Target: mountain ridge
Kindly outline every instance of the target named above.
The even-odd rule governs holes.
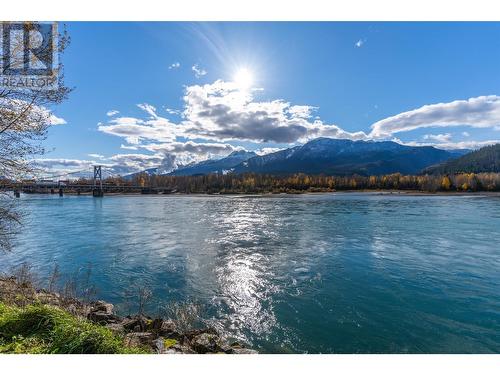
[[[431,146],[407,146],[391,141],[353,141],[344,139],[318,138],[305,144],[271,154],[251,158],[234,168],[234,173],[244,173],[248,172],[278,174],[297,173],[343,175],[378,175],[394,173],[411,174],[417,174],[423,169],[432,165],[437,164],[458,156],[449,151],[441,150]]]
[[[424,169],[459,157],[468,150],[445,151],[431,146],[409,146],[391,141],[371,141],[326,138],[322,137],[312,140],[302,145],[292,147],[264,155],[258,155],[254,152],[242,150],[236,151],[221,159],[210,159],[186,165],[161,175],[179,176],[202,175],[213,173],[245,173],[288,174],[297,173],[339,175],[379,175],[395,173],[410,174],[420,174]],[[158,172],[154,168],[144,171],[149,174]]]
[[[493,145],[489,145],[461,156],[458,158],[441,163],[424,169],[423,173],[434,174],[450,174],[463,173],[500,172],[500,144]]]
[[[237,165],[252,157],[257,156],[256,152],[243,150],[236,150],[225,157],[220,159],[210,159],[202,161],[198,163],[188,165],[177,169],[165,175],[177,176],[206,174],[213,173],[225,173]]]

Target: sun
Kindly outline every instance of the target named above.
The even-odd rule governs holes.
[[[253,82],[253,76],[251,72],[246,68],[240,68],[235,74],[233,79],[235,84],[241,89],[246,89],[250,88]]]

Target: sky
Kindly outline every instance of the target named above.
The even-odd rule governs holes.
[[[80,22],[66,24],[72,42],[60,58],[63,63],[66,84],[74,89],[68,100],[52,109],[57,124],[50,127],[48,138],[44,143],[47,153],[37,160],[41,166],[52,172],[86,170],[97,164],[105,166],[109,174],[126,174],[158,166],[167,171],[179,166],[209,158],[219,158],[238,150],[250,150],[262,154],[304,143],[318,137],[326,137],[376,141],[390,140],[409,145],[431,145],[445,149],[477,148],[500,141],[500,23],[377,23],[359,22],[175,23]]]

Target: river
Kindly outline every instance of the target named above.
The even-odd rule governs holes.
[[[261,196],[107,196],[103,197],[23,195],[18,202],[25,214],[23,231],[16,237],[12,252],[1,255],[0,271],[8,272],[23,262],[29,262],[43,285],[57,263],[61,272],[60,287],[71,275],[96,287],[96,297],[114,303],[121,313],[135,312],[142,294],[148,312],[154,315],[175,305],[196,306],[204,321],[224,330],[228,336],[244,341],[263,353],[500,353],[500,198],[489,196],[417,196],[398,194],[339,193],[335,194]]]

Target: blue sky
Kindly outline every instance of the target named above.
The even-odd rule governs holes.
[[[352,22],[306,23],[116,23],[70,23],[66,26],[73,41],[62,57],[67,85],[75,88],[68,101],[54,109],[55,115],[67,123],[51,127],[46,144],[48,152],[44,157],[43,165],[54,170],[76,170],[97,163],[109,166],[116,173],[127,173],[162,164],[166,169],[211,157],[221,157],[240,148],[265,152],[302,143],[318,136],[371,140],[391,139],[411,145],[432,144],[442,148],[473,148],[500,140],[500,74],[500,23],[356,23]]]

